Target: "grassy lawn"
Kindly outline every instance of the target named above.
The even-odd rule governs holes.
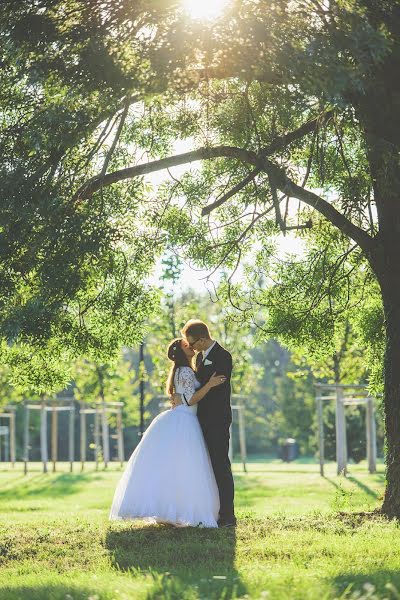
[[[236,530],[177,529],[167,526],[151,526],[140,523],[108,523],[108,513],[115,485],[120,475],[118,468],[95,472],[90,465],[85,473],[68,473],[65,464],[54,474],[41,474],[40,464],[33,465],[30,473],[25,477],[19,464],[14,471],[0,469],[0,600],[36,600],[169,599],[184,600],[228,598],[318,600],[340,598],[391,599],[400,597],[400,532],[397,522],[387,522],[379,518],[367,519],[351,513],[370,510],[379,505],[384,483],[383,467],[374,475],[368,475],[365,464],[352,466],[347,479],[336,477],[334,465],[328,465],[325,479],[319,476],[317,463],[307,461],[297,461],[287,465],[278,460],[253,459],[244,474],[239,463],[234,464],[237,512],[240,520]]]

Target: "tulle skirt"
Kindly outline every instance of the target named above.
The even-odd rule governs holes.
[[[181,526],[217,527],[219,508],[219,495],[209,455],[197,417],[194,413],[182,406],[175,409],[169,409],[156,417],[146,431],[141,441],[131,456],[116,489],[110,513],[110,519],[143,519],[149,522],[168,523]]]

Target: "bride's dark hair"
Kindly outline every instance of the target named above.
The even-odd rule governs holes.
[[[182,338],[177,338],[171,342],[168,347],[167,354],[168,358],[173,362],[168,377],[166,385],[166,394],[168,395],[174,393],[174,379],[175,373],[178,367],[183,366],[187,366],[191,367],[190,362],[186,356],[181,346]]]

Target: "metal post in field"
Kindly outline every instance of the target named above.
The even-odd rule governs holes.
[[[5,438],[4,443],[5,441],[4,448],[4,454],[5,462],[9,462],[10,444],[10,430],[9,425],[5,436],[3,437]]]
[[[47,464],[48,462],[47,437],[47,418],[46,403],[43,399],[41,403],[40,414],[40,438],[41,458],[43,465],[43,472],[46,473],[48,472]]]
[[[118,453],[118,457],[121,467],[123,466],[124,460],[124,450],[123,435],[122,412],[122,408],[118,406],[117,417],[117,433]]]
[[[337,474],[346,474],[348,454],[347,443],[345,413],[345,406],[351,406],[366,405],[366,427],[367,449],[367,456],[369,472],[373,474],[376,470],[376,427],[374,411],[374,399],[368,395],[366,385],[362,384],[314,384],[317,391],[316,399],[317,403],[318,431],[318,442],[320,465],[320,472],[323,476],[324,468],[324,435],[322,415],[323,400],[335,400],[336,410],[336,448]],[[336,395],[331,395],[334,391]]]
[[[102,437],[103,455],[104,467],[107,469],[110,455],[109,446],[109,431],[106,407],[104,401],[101,405],[101,409],[102,431]]]
[[[247,458],[246,453],[246,447],[245,424],[244,405],[239,405],[238,410],[238,414],[239,436],[240,448],[241,458],[243,466],[244,471],[247,472],[246,463]]]
[[[320,475],[324,477],[324,438],[323,415],[323,406],[322,402],[323,402],[321,397],[317,396],[317,410],[318,432],[318,443],[319,455]]]
[[[377,452],[376,445],[376,427],[374,409],[374,403],[372,397],[368,396],[366,406],[366,427],[367,449],[367,454],[368,468],[370,473],[376,473],[376,456]]]
[[[83,472],[86,459],[86,414],[81,406],[80,417],[80,450],[81,468]]]
[[[96,471],[98,470],[99,466],[99,456],[100,444],[99,417],[99,412],[98,407],[96,404],[95,413],[94,438],[95,438],[95,457]]]
[[[238,415],[238,430],[240,453],[244,472],[247,472],[247,468],[246,463],[247,459],[246,440],[244,404],[247,398],[233,393],[232,398],[238,404],[231,405],[232,413],[232,420],[234,415]],[[229,429],[229,458],[232,463],[233,457],[233,420]]]
[[[56,409],[56,405],[55,401],[52,402],[51,423],[51,458],[53,466],[53,472],[55,472],[56,468],[58,444],[58,412]]]
[[[346,475],[347,465],[347,450],[346,427],[345,416],[344,393],[342,387],[336,386],[336,447],[337,469],[337,474],[342,474]]]
[[[15,418],[16,420],[15,410],[12,410],[10,416],[10,460],[13,468],[15,467],[16,455],[16,435]]]
[[[69,409],[69,454],[70,472],[73,472],[73,468],[75,449],[74,425],[75,418],[75,410],[74,401],[71,399]]]
[[[26,475],[28,471],[29,453],[29,408],[25,400],[24,403],[24,474]]]

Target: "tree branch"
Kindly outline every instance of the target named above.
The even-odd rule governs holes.
[[[130,97],[127,97],[124,108],[121,114],[119,124],[117,130],[110,148],[105,158],[102,170],[100,174],[100,178],[104,178],[108,168],[108,166],[114,152],[120,138],[125,121],[130,107],[131,101]]]
[[[278,198],[277,189],[273,177],[268,174],[268,177],[272,195],[273,205],[275,212],[275,218],[276,224],[280,229],[283,233],[285,224],[282,219],[280,208],[280,202]]]
[[[355,241],[367,254],[372,248],[374,241],[370,235],[350,221],[332,205],[321,197],[314,193],[299,186],[287,176],[284,170],[265,158],[264,161],[264,168],[273,182],[273,184],[285,194],[298,199],[311,206],[324,216],[336,227]]]
[[[214,202],[202,208],[202,216],[205,216],[209,214],[214,210],[227,201],[233,196],[240,191],[249,183],[260,173],[261,169],[257,167],[251,171],[242,181],[237,184],[228,192]]]
[[[273,186],[289,197],[294,197],[313,207],[336,227],[355,241],[367,254],[371,250],[374,242],[372,237],[362,229],[354,224],[328,202],[316,194],[301,187],[288,177],[283,169],[279,167],[266,158],[265,154],[278,149],[311,131],[317,127],[321,116],[306,123],[296,130],[277,139],[266,148],[262,150],[263,155],[261,156],[252,151],[232,146],[220,146],[212,148],[208,147],[127,168],[107,174],[103,177],[99,175],[95,176],[78,189],[73,198],[74,201],[90,197],[103,186],[110,185],[117,182],[191,162],[216,158],[232,158],[252,165],[257,169],[264,170],[268,175]],[[221,205],[224,198],[220,198],[217,205]],[[229,192],[225,196],[225,202],[227,196],[231,197]],[[211,207],[205,207],[211,213]],[[328,112],[323,118],[327,118]]]
[[[183,164],[200,160],[221,157],[236,158],[260,168],[258,156],[255,152],[230,146],[221,146],[213,148],[202,148],[198,150],[158,160],[117,171],[104,176],[101,174],[94,177],[84,184],[74,195],[74,200],[88,198],[101,187],[127,179]],[[266,148],[262,149],[259,156],[264,157],[285,147],[292,142],[299,139],[311,132],[331,118],[333,111],[329,111],[309,121],[293,131],[278,137]],[[226,194],[224,199],[219,199],[217,207],[243,188],[239,187],[235,192]],[[257,174],[254,169],[252,178],[245,178],[243,187],[253,179]],[[213,209],[211,204],[203,214],[209,214]]]
[[[75,193],[73,200],[89,198],[102,187],[121,181],[172,167],[196,161],[221,157],[237,159],[254,165],[258,165],[257,153],[232,146],[219,146],[214,148],[203,148],[193,151],[158,160],[153,161],[113,172],[104,176],[98,175],[89,180]]]
[[[334,114],[334,110],[329,110],[308,121],[296,129],[276,138],[266,147],[260,150],[260,156],[265,157],[287,147],[291,143],[300,139],[306,135],[313,132],[327,123],[331,119]]]
[[[315,131],[320,127],[327,123],[334,115],[334,111],[330,110],[303,124],[299,128],[276,138],[266,147],[260,150],[259,156],[265,157],[284,148],[292,142],[300,139],[306,135]],[[245,178],[233,188],[218,200],[202,209],[202,216],[208,215],[215,209],[230,199],[234,195],[240,191],[258,175],[262,168],[256,168]]]

